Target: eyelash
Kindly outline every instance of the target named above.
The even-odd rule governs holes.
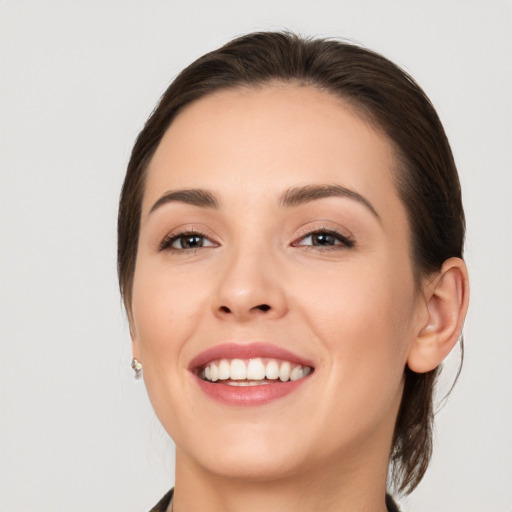
[[[173,244],[180,239],[195,237],[205,239],[211,242],[211,246],[206,247],[210,247],[218,245],[211,241],[209,237],[203,233],[199,231],[195,230],[189,230],[177,233],[171,233],[165,236],[163,240],[159,243],[158,248],[159,251],[172,251],[181,252],[188,251],[194,251],[202,247],[188,248],[180,248],[180,249],[172,247]]]
[[[324,251],[329,250],[340,250],[354,247],[355,241],[349,236],[343,234],[336,230],[324,228],[322,228],[308,232],[291,244],[294,246],[304,247],[308,250],[320,250]],[[324,246],[318,245],[301,245],[300,242],[304,241],[306,238],[315,236],[316,235],[321,235],[332,236],[337,241],[342,242],[338,244]]]
[[[307,250],[318,250],[322,251],[348,249],[354,247],[355,241],[349,236],[343,234],[338,231],[331,229],[321,228],[319,229],[307,232],[291,244],[294,247],[303,247]],[[168,234],[159,244],[158,247],[159,252],[163,251],[182,252],[187,252],[196,251],[204,246],[185,248],[175,248],[171,246],[176,242],[181,239],[196,237],[207,240],[212,244],[203,247],[214,247],[219,245],[214,242],[205,234],[196,230],[189,230],[181,232]],[[342,242],[327,246],[317,245],[303,245],[301,244],[306,238],[315,236],[324,235],[333,237],[337,241]]]

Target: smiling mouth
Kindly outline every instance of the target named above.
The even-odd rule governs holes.
[[[294,363],[288,361],[271,358],[240,359],[236,358],[234,359],[223,359],[212,361],[198,369],[197,373],[200,379],[206,382],[221,384],[232,386],[260,386],[275,383],[282,383],[304,379],[313,372],[313,367]]]

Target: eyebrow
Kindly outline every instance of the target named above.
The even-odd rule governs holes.
[[[355,191],[339,185],[307,185],[300,187],[294,187],[289,189],[281,196],[280,205],[284,207],[293,207],[313,201],[330,197],[345,197],[356,201],[363,205],[380,221],[381,219],[379,215],[371,203],[364,197]],[[199,207],[217,209],[219,208],[219,203],[215,196],[209,191],[202,189],[186,189],[180,190],[169,191],[163,194],[154,204],[148,213],[151,213],[160,207],[171,202],[179,202]]]
[[[345,197],[356,201],[363,205],[380,221],[381,219],[373,205],[364,197],[358,193],[350,189],[337,185],[308,185],[300,187],[294,187],[287,190],[283,195],[280,202],[281,206],[290,207],[296,206],[316,200],[331,197]]]
[[[218,201],[212,193],[206,190],[200,189],[185,189],[183,190],[168,191],[155,202],[149,212],[150,213],[154,212],[157,209],[165,204],[173,202],[179,202],[200,207],[217,209],[219,205]]]

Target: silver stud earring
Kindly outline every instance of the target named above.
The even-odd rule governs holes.
[[[140,378],[141,370],[142,372],[142,365],[136,358],[132,358],[131,365],[131,366],[135,373],[135,377],[136,379]]]

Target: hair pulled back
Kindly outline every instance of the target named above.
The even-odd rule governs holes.
[[[329,39],[306,38],[287,32],[260,32],[240,37],[198,59],[180,73],[165,92],[140,133],[133,148],[121,194],[118,221],[118,273],[121,293],[129,312],[137,252],[142,200],[148,164],[168,127],[179,112],[190,103],[218,90],[239,87],[256,87],[275,82],[294,83],[313,86],[343,99],[390,139],[398,156],[395,176],[398,193],[406,209],[411,232],[411,253],[417,284],[420,277],[440,270],[444,261],[451,257],[462,257],[465,229],[465,222],[458,176],[451,150],[441,122],[427,96],[409,75],[381,55],[350,43]],[[406,366],[404,391],[395,429],[390,461],[394,486],[397,492],[410,492],[416,487],[426,471],[432,452],[433,392],[438,369],[422,374],[414,373]]]

